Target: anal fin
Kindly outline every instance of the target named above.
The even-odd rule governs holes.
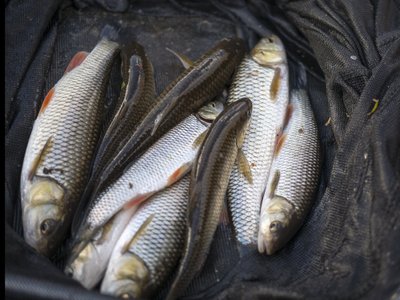
[[[69,63],[64,73],[65,74],[71,71],[80,65],[81,65],[84,60],[85,60],[89,53],[85,51],[80,51],[76,53]]]

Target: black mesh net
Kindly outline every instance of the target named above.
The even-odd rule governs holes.
[[[219,226],[203,270],[192,283],[183,298],[189,299],[342,298],[395,299],[400,297],[400,136],[398,132],[400,123],[400,2],[393,0],[382,1],[346,0],[250,1],[130,1],[78,0],[72,1],[39,0],[17,1],[5,1],[5,148],[6,154],[5,167],[5,285],[7,299],[111,299],[95,291],[88,291],[62,273],[60,266],[36,254],[22,239],[19,187],[19,178],[25,150],[33,123],[45,94],[61,76],[71,57],[79,50],[90,51],[98,41],[99,33],[105,24],[119,26],[127,39],[135,39],[144,46],[155,68],[156,88],[158,93],[184,69],[166,48],[170,48],[195,59],[224,37],[239,36],[244,39],[250,49],[262,35],[272,31],[281,37],[287,49],[291,70],[300,61],[307,69],[309,92],[319,129],[323,160],[320,183],[315,203],[303,227],[281,252],[268,258],[254,251],[244,251],[237,246],[231,224]],[[118,96],[118,79],[113,75],[107,95],[110,106]],[[372,115],[373,99],[378,99],[378,107]],[[158,298],[165,296],[167,284]]]

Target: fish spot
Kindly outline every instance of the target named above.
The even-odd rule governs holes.
[[[131,189],[133,188],[133,184],[131,183],[128,184],[130,190]]]
[[[256,165],[253,161],[251,164],[251,167],[255,167]]]
[[[303,134],[304,133],[304,129],[303,128],[299,128],[298,132],[299,134]]]

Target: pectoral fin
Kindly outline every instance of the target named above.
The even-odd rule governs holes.
[[[238,165],[240,173],[242,173],[249,183],[252,184],[253,182],[252,174],[250,165],[242,149],[238,149],[237,160]]]
[[[190,68],[194,63],[186,56],[182,54],[180,54],[168,48],[165,49],[170,52],[175,56],[177,57],[184,67],[186,69]]]
[[[275,194],[276,189],[279,183],[280,177],[280,171],[278,170],[276,170],[272,181],[270,190],[270,194],[269,196],[271,200]]]
[[[140,237],[144,235],[149,225],[152,221],[155,215],[156,214],[151,214],[143,223],[139,228],[130,241],[122,248],[121,253],[122,254],[126,253],[139,239]]]
[[[39,166],[45,155],[47,151],[51,146],[52,142],[52,137],[50,136],[47,140],[40,152],[37,155],[34,159],[32,163],[32,165],[29,171],[28,177],[28,181],[29,179],[31,181],[33,177],[36,173]]]
[[[206,130],[198,136],[193,143],[193,148],[199,147],[203,142],[207,134],[207,130]]]

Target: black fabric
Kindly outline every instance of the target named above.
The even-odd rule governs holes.
[[[60,77],[73,54],[80,50],[91,50],[96,43],[101,29],[106,23],[119,26],[123,37],[136,40],[143,45],[155,67],[156,87],[158,93],[182,71],[182,66],[164,47],[171,48],[194,59],[222,38],[236,35],[242,37],[250,49],[262,35],[272,31],[281,37],[288,51],[290,72],[294,72],[297,62],[302,62],[307,70],[310,98],[316,117],[320,135],[323,161],[320,183],[314,205],[302,228],[283,250],[272,256],[259,255],[255,250],[243,249],[236,244],[231,224],[219,226],[203,271],[193,281],[184,298],[189,299],[322,299],[348,298],[353,299],[395,299],[400,297],[400,155],[400,104],[398,100],[400,89],[400,3],[396,1],[334,0],[264,1],[260,0],[238,1],[131,1],[128,9],[121,13],[114,12],[125,1],[96,1],[10,0],[5,7],[6,41],[5,95],[6,123],[5,217],[6,221],[5,271],[6,295],[8,299],[110,299],[94,291],[88,291],[66,276],[49,260],[36,254],[21,238],[19,194],[19,177],[25,149],[33,122],[45,94]],[[113,76],[108,94],[110,104],[118,97],[117,79]],[[379,100],[377,109],[371,115],[374,99]],[[168,287],[168,281],[158,298],[162,299]]]

